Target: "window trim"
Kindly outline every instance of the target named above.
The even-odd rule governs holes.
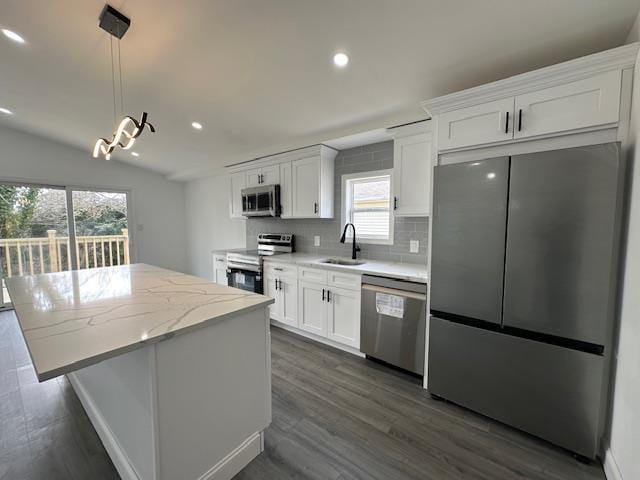
[[[339,235],[341,235],[345,225],[348,221],[346,212],[347,206],[347,183],[352,180],[382,177],[388,176],[390,180],[390,195],[389,218],[389,239],[384,239],[363,237],[356,232],[357,242],[359,244],[394,245],[394,234],[395,218],[393,206],[394,178],[394,169],[380,170],[361,172],[342,175],[342,180],[341,184],[342,188],[341,195],[341,223],[339,227]],[[351,228],[347,233],[347,238],[351,240]]]

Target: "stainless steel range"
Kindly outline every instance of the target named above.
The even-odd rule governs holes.
[[[290,234],[273,234],[263,233],[258,235],[258,249],[254,250],[236,251],[227,253],[227,277],[229,286],[246,290],[256,293],[263,294],[263,257],[268,256],[293,252],[294,235]]]

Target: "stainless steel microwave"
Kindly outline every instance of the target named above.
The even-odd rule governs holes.
[[[256,216],[271,216],[275,217],[280,215],[280,185],[273,184],[242,189],[241,193],[242,197],[242,212],[243,216],[251,217]]]

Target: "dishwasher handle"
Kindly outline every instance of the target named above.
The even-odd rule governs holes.
[[[426,301],[426,295],[414,292],[385,287],[378,286],[366,284],[362,284],[362,290],[366,290],[376,292],[400,296],[407,298],[418,299],[416,300]]]

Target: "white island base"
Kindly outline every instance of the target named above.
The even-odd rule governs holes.
[[[124,480],[230,479],[263,450],[263,430],[271,423],[270,346],[269,322],[266,307],[260,307],[163,340],[69,373],[68,377],[119,473]]]

